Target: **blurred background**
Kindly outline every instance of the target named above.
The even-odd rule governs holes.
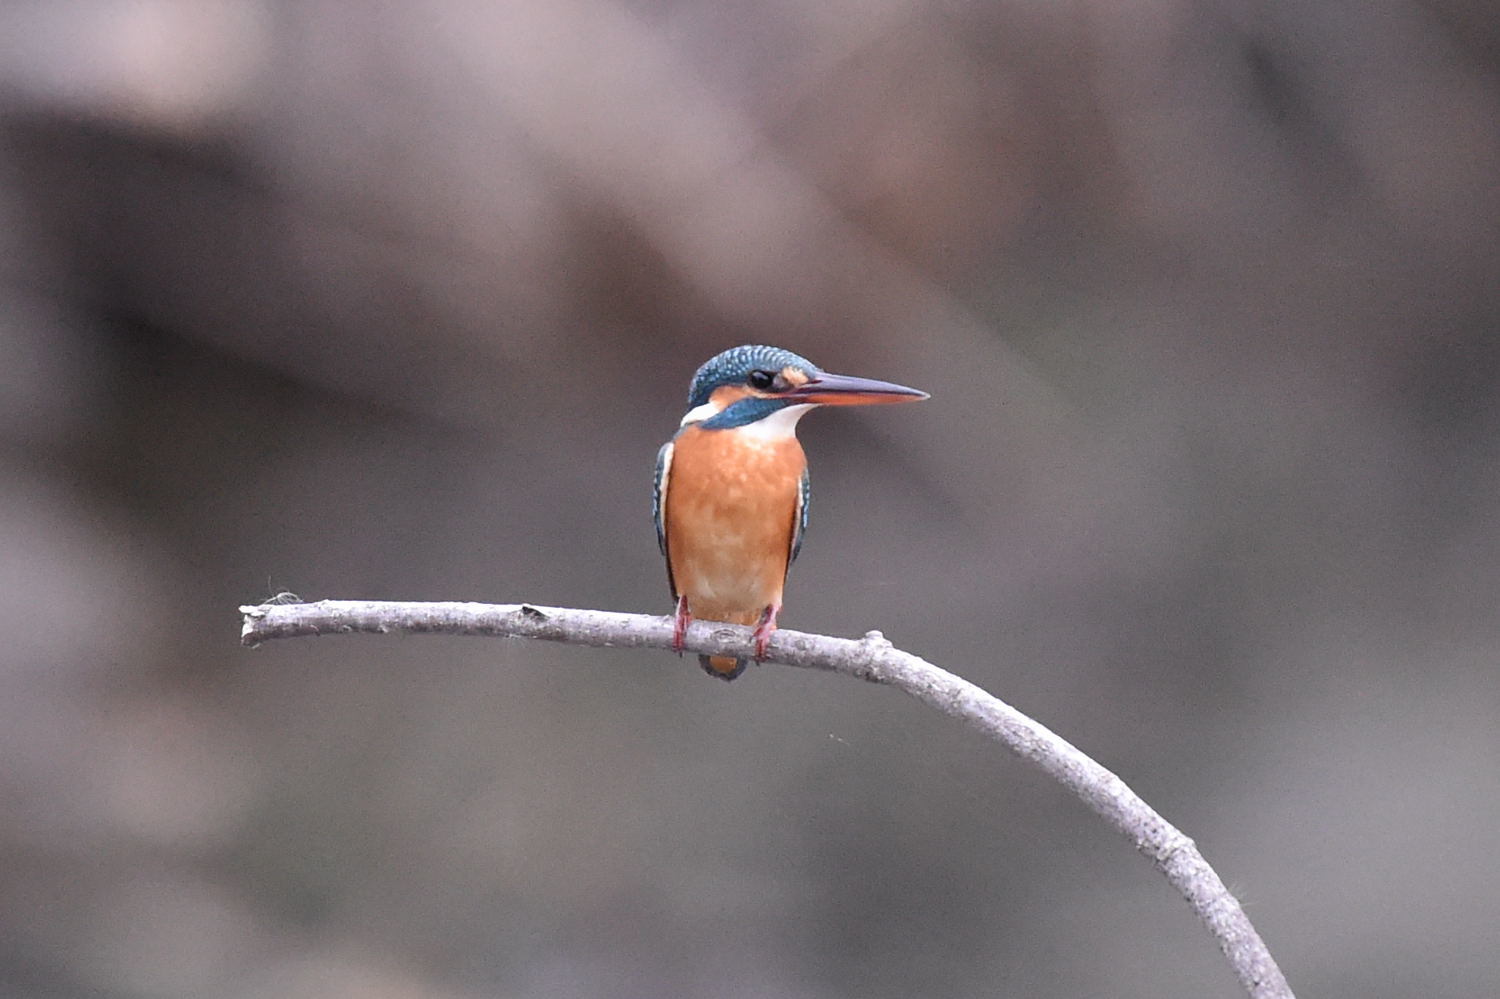
[[[0,15],[0,994],[12,997],[437,997],[1238,996],[1238,985],[1180,898],[1124,840],[1017,759],[902,695],[828,675],[766,666],[727,686],[671,655],[444,638],[303,640],[240,650],[236,606],[272,596],[522,601],[666,613],[671,607],[649,516],[653,453],[676,428],[695,366],[738,342],[779,343],[835,371],[900,381],[933,393],[920,407],[816,413],[801,426],[816,483],[811,530],[788,590],[785,626],[855,637],[870,628],[996,692],[1091,752],[1188,833],[1236,891],[1302,996],[1468,998],[1500,991],[1500,619],[1500,339],[1500,13],[1472,0],[1341,4],[552,0],[351,4],[329,0],[8,0]]]

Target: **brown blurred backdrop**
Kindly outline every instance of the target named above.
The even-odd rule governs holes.
[[[527,600],[664,613],[670,608],[648,513],[652,455],[678,422],[696,364],[739,342],[776,342],[833,369],[919,385],[934,397],[918,408],[816,414],[802,425],[816,484],[811,531],[788,592],[786,626],[855,636],[872,627],[1027,709],[1112,768],[1192,836],[1238,893],[1303,996],[1469,998],[1500,992],[1500,620],[1500,340],[1500,14],[1470,0],[1348,4],[549,0],[347,3],[324,0],[11,0],[0,8],[0,995],[44,999],[407,997],[1235,996],[1238,987],[1183,904],[1126,842],[1018,761],[898,694],[800,670],[757,668],[731,687],[705,678],[690,659],[489,641],[329,639],[239,650],[235,606],[270,596]]]

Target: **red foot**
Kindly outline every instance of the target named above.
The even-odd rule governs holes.
[[[772,635],[777,629],[776,619],[781,607],[778,603],[765,608],[753,633],[755,641],[755,654],[758,661],[765,658],[769,641]]]
[[[683,652],[687,628],[692,620],[692,616],[688,606],[687,597],[683,595],[678,597],[674,620],[673,647],[679,654]]]

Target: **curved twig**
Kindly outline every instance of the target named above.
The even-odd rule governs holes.
[[[1128,838],[1180,892],[1213,935],[1249,995],[1258,999],[1293,999],[1291,988],[1240,906],[1192,841],[1139,798],[1122,780],[1050,730],[979,687],[890,644],[874,630],[858,641],[779,629],[772,638],[766,660],[792,666],[829,670],[896,687],[949,715],[969,723],[1059,781]],[[346,633],[427,633],[528,638],[592,646],[670,649],[673,629],[670,617],[536,606],[443,602],[323,601],[315,603],[265,604],[239,608],[244,617],[242,643],[252,646],[273,638]],[[697,654],[750,656],[753,651],[749,628],[695,621],[686,635],[686,649]]]

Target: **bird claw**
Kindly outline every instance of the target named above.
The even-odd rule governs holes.
[[[768,645],[772,635],[777,629],[776,619],[780,609],[780,605],[770,605],[765,608],[753,633],[755,644],[755,657],[757,661],[764,660],[767,654]]]
[[[687,598],[684,594],[678,598],[674,617],[673,648],[680,656],[684,650],[686,632],[692,619],[691,613],[688,607]]]

